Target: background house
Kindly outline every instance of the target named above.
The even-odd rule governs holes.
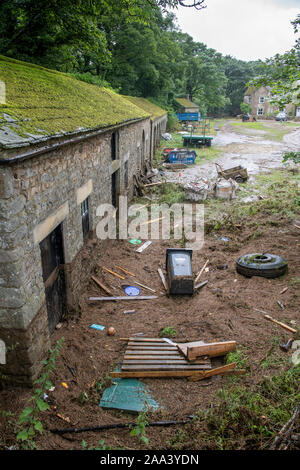
[[[0,106],[0,336],[8,349],[6,365],[0,365],[0,371],[10,382],[30,385],[40,372],[41,360],[48,353],[51,333],[59,321],[71,312],[78,313],[82,294],[95,262],[100,260],[106,244],[95,237],[95,231],[98,221],[97,208],[100,204],[109,203],[117,207],[119,194],[127,194],[131,198],[133,191],[133,178],[141,169],[141,155],[149,162],[151,158],[151,125],[150,114],[112,91],[79,81],[66,74],[0,56],[0,78],[6,85],[6,103]]]
[[[244,102],[251,106],[251,113],[249,113],[259,119],[274,118],[279,111],[278,107],[275,106],[270,103],[271,93],[271,87],[267,86],[256,89],[250,86],[247,89],[244,96]],[[285,108],[287,115],[294,119],[296,111],[295,105],[289,103]]]

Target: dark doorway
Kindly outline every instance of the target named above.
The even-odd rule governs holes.
[[[64,263],[62,228],[61,223],[57,228],[52,231],[40,244],[42,264],[43,280],[44,279],[47,310],[48,316],[48,323],[50,334],[54,331],[56,325],[61,319],[66,307],[66,289],[65,276],[63,267]]]

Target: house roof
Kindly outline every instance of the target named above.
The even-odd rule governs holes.
[[[154,120],[167,114],[167,110],[164,109],[145,98],[139,97],[128,96],[124,96],[124,98],[125,98],[135,105],[139,107],[151,115],[151,119]]]
[[[256,88],[253,86],[249,86],[245,92],[244,96],[248,96],[253,95],[251,94],[263,88],[264,89],[268,91],[272,90],[270,86],[262,86],[258,88]]]
[[[199,106],[188,99],[186,98],[175,98],[175,102],[176,101],[182,106],[186,108],[193,108],[191,107],[199,108]]]
[[[14,148],[40,142],[46,140],[50,137],[59,137],[67,135],[73,135],[149,117],[150,113],[143,110],[111,90],[80,81],[67,74],[32,64],[0,56],[0,84],[5,84],[5,98],[0,94],[0,148]]]

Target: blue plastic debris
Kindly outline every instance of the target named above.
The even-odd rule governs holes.
[[[150,409],[154,411],[161,408],[157,402],[153,399],[152,399],[143,383],[136,379],[114,379],[114,385],[106,389],[103,394],[99,405],[103,408],[110,408],[123,410],[125,411],[138,413],[142,411],[146,411]]]
[[[105,326],[100,325],[96,324],[92,324],[91,326],[90,324],[90,328],[93,328],[97,330],[103,331],[105,328]]]
[[[127,286],[124,290],[125,293],[130,296],[136,296],[140,294],[140,289],[138,287],[134,286]]]

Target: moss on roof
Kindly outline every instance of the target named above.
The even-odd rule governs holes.
[[[186,108],[190,108],[192,107],[199,108],[199,106],[186,98],[175,98],[176,101],[182,106]]]
[[[9,58],[0,55],[0,80],[5,83],[6,93],[5,105],[0,103],[0,146],[5,147],[12,147],[42,140],[49,136],[73,133],[120,124],[131,120],[150,117],[150,112],[146,112],[113,91],[80,81],[66,74]]]
[[[124,98],[125,98],[135,105],[139,107],[151,115],[151,119],[154,120],[168,113],[167,112],[167,111],[145,98],[139,97],[128,96],[124,96]]]

